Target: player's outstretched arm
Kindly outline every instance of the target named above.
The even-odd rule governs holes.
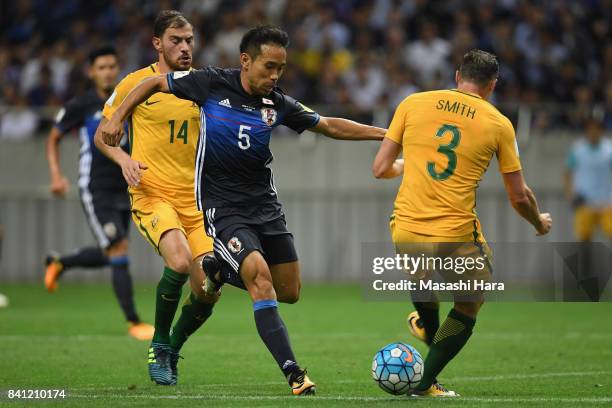
[[[101,137],[104,142],[111,146],[117,146],[122,138],[123,128],[123,124],[125,120],[131,113],[136,106],[143,102],[155,93],[160,92],[171,93],[167,81],[166,75],[158,75],[158,76],[147,78],[131,90],[114,113],[111,119],[103,125],[102,122],[98,128],[101,133]]]
[[[137,186],[140,182],[142,175],[142,171],[148,168],[144,163],[134,160],[120,147],[107,145],[102,138],[101,127],[107,124],[108,120],[106,118],[102,118],[94,137],[94,143],[100,152],[120,166],[124,177],[129,186]]]
[[[403,173],[404,161],[403,159],[396,159],[401,151],[402,146],[388,138],[385,138],[382,143],[372,165],[372,171],[375,178],[394,178],[399,176]]]
[[[320,133],[331,138],[342,140],[382,140],[386,134],[386,129],[361,124],[347,119],[326,117],[321,116],[319,121],[311,130],[315,132]]]
[[[59,197],[63,197],[69,188],[69,184],[67,180],[63,175],[60,166],[58,145],[63,135],[63,134],[55,125],[51,130],[47,139],[46,152],[46,156],[48,163],[51,180],[50,189],[53,195]]]
[[[537,231],[537,235],[544,235],[549,232],[552,224],[552,219],[549,213],[540,213],[536,198],[534,194],[525,182],[521,170],[502,174],[506,190],[511,203],[514,209],[524,218],[533,225]]]

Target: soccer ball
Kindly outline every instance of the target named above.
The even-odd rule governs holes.
[[[8,307],[9,303],[9,301],[8,297],[0,293],[0,308],[3,308]]]
[[[422,357],[418,351],[410,345],[398,342],[389,344],[378,351],[374,357],[372,364],[372,376],[381,389],[391,394],[398,395],[404,395],[416,387],[422,377],[424,366]]]

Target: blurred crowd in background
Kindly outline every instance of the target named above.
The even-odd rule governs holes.
[[[123,75],[155,61],[157,57],[151,45],[153,19],[160,9],[180,9],[193,24],[197,42],[194,52],[194,67],[213,65],[224,67],[238,66],[238,46],[242,35],[249,28],[260,23],[273,23],[287,31],[291,39],[287,68],[280,85],[284,91],[308,105],[325,107],[326,116],[336,112],[371,123],[377,111],[391,112],[404,97],[418,91],[454,87],[454,72],[465,50],[476,47],[496,53],[500,61],[500,76],[493,102],[515,121],[519,106],[538,107],[530,118],[535,129],[580,128],[587,117],[594,116],[603,121],[607,130],[612,128],[612,0],[559,0],[539,1],[505,0],[486,1],[370,0],[320,1],[312,0],[151,0],[62,0],[0,1],[0,139],[28,137],[50,125],[53,112],[71,97],[87,90],[86,59],[89,51],[98,45],[113,44],[118,48]]]

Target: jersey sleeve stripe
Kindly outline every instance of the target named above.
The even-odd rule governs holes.
[[[166,76],[169,89],[170,89],[170,92],[174,94],[174,86],[173,82],[172,73],[168,73]]]
[[[194,183],[196,206],[199,211],[203,211],[204,207],[202,201],[202,195],[201,191],[203,162],[204,161],[206,146],[206,120],[203,108],[200,108],[200,131],[196,155]]]
[[[313,127],[317,126],[320,121],[321,116],[317,113],[313,121],[312,125],[308,128],[307,129],[313,128]]]

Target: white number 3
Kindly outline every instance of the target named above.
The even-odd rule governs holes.
[[[251,127],[250,126],[240,125],[238,136],[238,145],[242,150],[246,150],[250,148],[250,135],[245,131],[250,131]]]

